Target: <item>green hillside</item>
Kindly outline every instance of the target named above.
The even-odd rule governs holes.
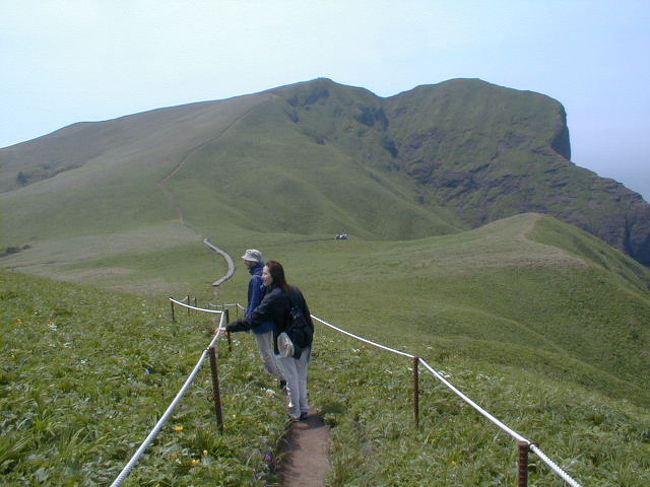
[[[34,141],[0,150],[0,327],[0,425],[0,476],[34,485],[107,485],[172,397],[208,341],[213,323],[183,314],[181,323],[169,323],[167,296],[196,295],[200,303],[243,302],[249,276],[237,257],[252,246],[285,265],[289,281],[300,286],[315,314],[353,332],[423,357],[481,404],[535,441],[586,485],[642,485],[650,481],[648,408],[650,404],[650,273],[650,206],[633,192],[571,164],[568,133],[561,104],[540,94],[506,89],[477,80],[453,80],[382,99],[368,91],[320,79],[243,97],[158,110],[105,122],[75,125]],[[516,448],[429,377],[421,431],[410,431],[409,365],[319,328],[313,368],[313,397],[334,429],[332,485],[429,485],[431,477],[441,484],[513,485]],[[134,485],[204,485],[216,478],[224,485],[261,485],[268,468],[262,459],[284,430],[284,409],[271,381],[258,377],[261,369],[251,338],[243,334],[223,364],[233,423],[228,437],[217,436],[206,398],[206,377],[174,419],[184,434],[170,426],[130,482]],[[223,259],[201,242],[206,237],[236,258],[235,277],[215,290],[210,284],[227,272]],[[538,464],[530,471],[537,485],[555,485],[552,474]],[[338,233],[349,233],[351,240],[334,240]]]
[[[151,239],[165,226],[166,239],[189,241],[218,232],[286,232],[305,235],[346,233],[369,240],[409,240],[458,232],[520,213],[535,212],[549,214],[584,229],[645,264],[650,263],[650,205],[618,183],[597,176],[571,163],[568,130],[562,105],[544,95],[500,87],[478,80],[454,80],[422,87],[384,99],[364,89],[340,85],[324,78],[241,97],[157,110],[105,122],[77,124],[40,138],[0,150],[0,204],[2,211],[1,249],[27,249],[33,263],[40,248],[45,256],[53,254],[55,246],[75,249],[78,238],[127,236],[152,229]],[[114,253],[109,242],[99,252],[108,256]],[[188,235],[179,222],[192,226],[195,236]]]
[[[553,376],[578,382],[611,395],[648,404],[648,374],[638,374],[650,366],[648,326],[650,277],[646,268],[584,232],[546,216],[527,213],[462,233],[401,242],[364,241],[359,239],[341,241],[315,236],[230,232],[209,237],[236,257],[253,244],[262,249],[267,257],[286,262],[289,278],[302,286],[316,309],[336,322],[342,320],[359,331],[394,344],[408,346],[420,354],[422,336],[435,336],[452,349],[489,361],[533,369],[561,359],[562,367],[547,369]],[[235,277],[215,293],[210,284],[226,272],[225,262],[197,240],[190,243],[158,242],[145,234],[106,238],[113,245],[114,255],[97,257],[92,251],[95,240],[78,240],[76,249],[61,250],[61,262],[43,266],[25,264],[28,271],[113,289],[157,296],[193,294],[204,300],[242,301],[248,275],[239,264]],[[70,252],[82,252],[89,247],[82,261],[63,264]],[[503,344],[519,349],[517,355],[503,354]],[[14,263],[28,255],[11,256]],[[130,247],[133,240],[140,242],[137,250]],[[163,239],[164,226],[158,235]]]
[[[304,241],[286,234],[270,236],[262,248],[286,264],[289,280],[300,285],[316,315],[354,332],[423,357],[482,406],[533,441],[583,485],[642,485],[650,481],[647,378],[637,372],[647,367],[649,299],[645,287],[646,269],[590,236],[547,217],[524,215],[465,233],[406,242]],[[0,276],[0,316],[3,335],[0,351],[0,405],[3,434],[0,440],[0,472],[8,485],[26,481],[36,485],[109,485],[172,399],[209,340],[214,325],[208,318],[179,312],[174,324],[161,287],[149,298],[3,272]],[[420,430],[412,428],[411,362],[368,347],[318,325],[311,372],[312,403],[321,408],[333,430],[330,485],[433,485],[456,485],[460,477],[469,485],[515,483],[517,445],[422,370]],[[124,485],[261,485],[274,479],[266,462],[286,424],[281,397],[262,368],[251,336],[238,334],[231,354],[221,343],[220,371],[227,432],[218,434],[209,399],[209,376],[205,370]],[[243,300],[247,274],[240,269],[215,297],[199,271],[214,264],[212,255],[197,242],[195,253],[160,255],[158,261],[120,258],[134,270],[130,276],[113,274],[111,287],[133,285],[133,276],[165,275],[190,256],[196,273],[175,278],[199,296],[199,303]],[[562,484],[534,455],[529,480],[536,485]]]

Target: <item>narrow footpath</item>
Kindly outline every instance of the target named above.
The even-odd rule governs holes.
[[[329,459],[329,442],[330,432],[322,417],[318,414],[313,414],[304,420],[293,423],[287,431],[282,448],[282,462],[278,468],[281,487],[326,487],[326,480],[330,468]]]
[[[327,487],[326,480],[330,468],[329,459],[329,448],[330,430],[318,412],[313,411],[306,419],[292,423],[286,432],[280,447],[281,453],[281,462],[277,467],[277,471],[281,484],[269,484],[275,487]],[[232,277],[235,269],[233,259],[228,253],[214,245],[206,238],[202,242],[225,259],[228,266],[228,272],[212,284],[216,287]]]

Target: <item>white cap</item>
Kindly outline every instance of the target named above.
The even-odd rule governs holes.
[[[258,263],[262,261],[262,254],[259,250],[255,249],[247,249],[244,255],[240,258],[247,261],[258,262]]]

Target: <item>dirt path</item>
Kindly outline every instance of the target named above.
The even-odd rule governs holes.
[[[170,206],[175,212],[178,219],[182,225],[186,226],[200,235],[200,233],[186,224],[183,212],[181,208],[177,203],[173,194],[166,186],[170,179],[174,177],[186,164],[190,157],[195,153],[207,145],[215,142],[230,130],[234,125],[242,120],[258,106],[255,104],[242,114],[236,118],[219,132],[217,135],[202,143],[188,151],[185,155],[169,174],[157,183],[164,195]]]
[[[329,461],[329,444],[330,432],[321,415],[314,411],[306,419],[291,424],[285,435],[281,448],[282,454],[282,462],[277,468],[281,487],[325,487],[330,466]],[[217,286],[231,277],[234,273],[234,263],[231,256],[221,249],[212,244],[208,239],[204,239],[203,243],[219,254],[223,256],[228,264],[228,271],[225,276],[214,282],[212,286]]]
[[[213,244],[207,238],[203,240],[204,244],[210,248],[216,253],[222,256],[225,260],[228,267],[226,274],[222,277],[212,283],[212,287],[217,287],[227,280],[233,276],[235,271],[235,267],[234,262],[231,256],[226,252]]]
[[[329,459],[329,428],[319,414],[313,414],[306,419],[292,424],[287,432],[282,450],[284,460],[278,468],[281,487],[325,487],[328,473],[330,468]]]

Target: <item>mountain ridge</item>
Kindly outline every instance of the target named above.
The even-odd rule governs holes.
[[[159,109],[107,121],[73,125],[49,135],[0,150],[0,190],[7,201],[22,199],[16,194],[39,183],[43,193],[62,186],[51,182],[62,178],[82,184],[95,184],[101,172],[104,185],[125,187],[123,171],[133,171],[145,192],[172,173],[181,160],[192,161],[199,172],[175,171],[167,186],[181,204],[189,204],[187,192],[200,192],[205,200],[202,204],[194,194],[189,209],[205,204],[218,213],[241,215],[251,228],[265,226],[300,232],[357,233],[367,238],[413,238],[471,228],[518,213],[535,212],[550,214],[586,230],[644,263],[650,265],[650,206],[639,195],[572,163],[566,114],[561,104],[546,95],[500,87],[478,79],[455,79],[382,98],[364,88],[341,85],[325,77],[239,97]],[[247,175],[263,173],[275,190],[250,191],[244,188]],[[149,212],[161,220],[160,198],[149,191],[148,196],[134,198]],[[298,215],[286,190],[298,191],[307,215]],[[258,206],[279,208],[266,222],[251,212]],[[375,208],[360,199],[376,200]],[[222,136],[225,127],[232,127],[227,137]],[[225,174],[237,183],[222,181]]]

